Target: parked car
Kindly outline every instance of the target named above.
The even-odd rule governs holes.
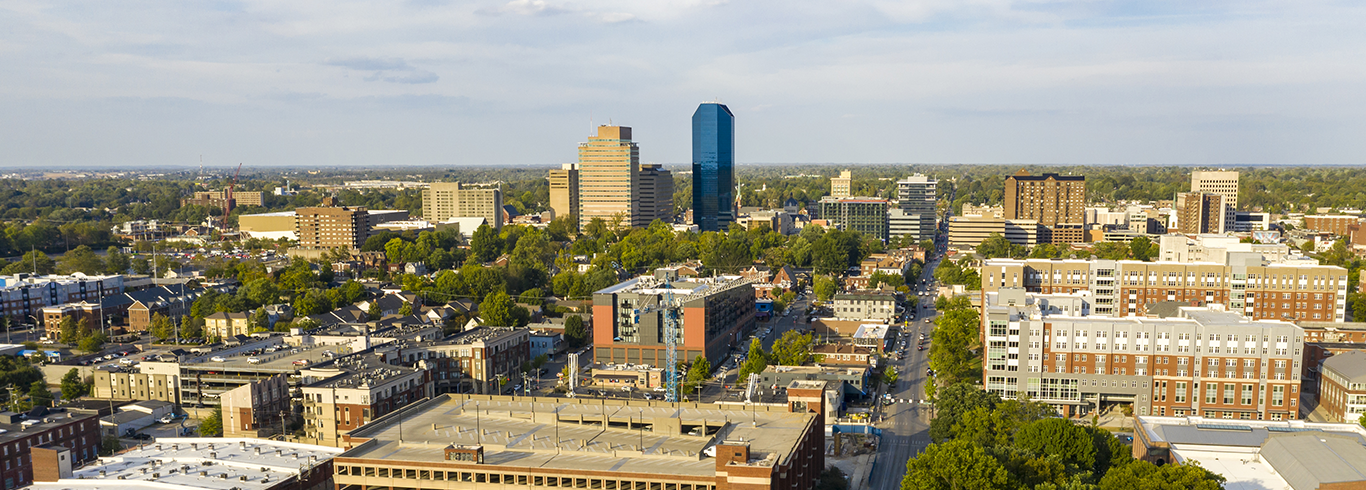
[[[172,423],[177,417],[173,414],[166,414],[159,420],[161,423],[166,424]]]
[[[213,356],[210,360],[213,362],[226,362],[226,359],[220,356]]]

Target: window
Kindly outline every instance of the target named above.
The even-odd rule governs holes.
[[[1242,394],[1241,405],[1251,405],[1253,400],[1253,385],[1249,384],[1242,385]]]
[[[1284,401],[1284,385],[1272,385],[1272,406],[1282,406]],[[1272,420],[1278,420],[1277,418]]]
[[[1211,404],[1217,403],[1218,397],[1218,391],[1217,384],[1213,383],[1207,383],[1206,388],[1205,403]]]

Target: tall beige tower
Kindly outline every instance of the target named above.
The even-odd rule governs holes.
[[[849,170],[842,170],[839,177],[831,177],[831,197],[841,198],[852,197],[852,172]]]
[[[1212,231],[1208,233],[1220,233],[1234,229],[1236,224],[1239,187],[1239,171],[1193,171],[1191,179],[1191,192],[1215,194],[1221,197],[1222,205],[1219,210],[1217,219],[1222,223],[1219,231]]]
[[[638,184],[640,171],[638,146],[631,140],[631,127],[603,125],[597,128],[597,134],[579,145],[579,218],[581,226],[585,226],[594,218],[601,218],[611,224],[614,217],[620,217],[622,226],[634,226],[637,209]]]
[[[496,229],[501,228],[503,221],[501,190],[494,188],[465,187],[460,182],[442,182],[430,184],[429,188],[423,191],[423,216],[427,221],[442,222],[458,217],[483,217],[488,225]]]
[[[1202,192],[1220,195],[1223,199],[1223,203],[1236,209],[1238,204],[1239,180],[1239,171],[1192,171],[1190,192]]]
[[[562,164],[560,169],[551,169],[548,176],[550,205],[556,219],[563,217],[571,217],[576,221],[579,214],[579,171],[578,164]]]

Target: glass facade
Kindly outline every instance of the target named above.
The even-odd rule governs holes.
[[[697,225],[700,231],[725,231],[734,220],[734,116],[727,106],[717,103],[702,103],[692,117],[692,162],[693,176],[692,189],[693,223]]]

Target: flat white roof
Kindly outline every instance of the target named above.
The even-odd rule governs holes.
[[[164,438],[115,456],[99,458],[98,462],[75,471],[72,478],[51,482],[36,482],[30,488],[45,490],[75,490],[109,488],[151,488],[228,490],[234,488],[242,490],[264,490],[332,458],[343,451],[339,448],[248,438]]]
[[[1280,474],[1253,451],[1217,451],[1173,450],[1172,454],[1180,464],[1188,464],[1193,461],[1209,471],[1223,476],[1227,479],[1223,486],[1224,490],[1251,490],[1290,489],[1290,485]]]

